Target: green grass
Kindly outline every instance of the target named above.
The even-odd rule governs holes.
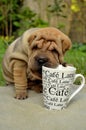
[[[74,48],[73,46],[73,49],[72,49],[66,53],[65,57],[65,61],[69,64],[72,64],[75,68],[76,66],[76,73],[78,73],[84,75],[84,76],[86,80],[86,45],[84,45],[82,46]],[[75,84],[80,84],[80,78],[78,78],[75,82]]]
[[[0,85],[4,85],[5,83],[4,79],[2,75],[2,61],[6,48],[6,46],[2,39],[0,39]]]
[[[13,41],[14,37],[15,36],[7,37],[9,36],[3,37],[5,36],[0,36],[0,86],[3,85],[1,86],[5,85],[5,81],[2,75],[2,60],[5,52],[9,44]]]
[[[80,73],[84,75],[86,79],[86,44],[82,45],[83,44],[74,44],[72,49],[70,50],[65,54],[65,58],[64,58],[67,63],[70,64],[71,64],[77,68],[77,73]],[[2,75],[2,69],[1,65],[4,54],[6,49],[8,45],[1,37],[0,39],[0,86],[3,86],[5,83],[4,79]]]
[[[71,64],[76,67],[77,71],[77,73],[80,73],[84,75],[86,79],[86,45],[84,45],[78,46],[80,45],[76,46],[76,49],[73,45],[73,48],[66,53],[65,57],[65,61],[69,64]]]

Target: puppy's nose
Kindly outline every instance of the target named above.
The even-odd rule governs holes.
[[[43,65],[47,62],[48,62],[48,58],[40,56],[38,57],[36,57],[36,62],[37,60],[38,64],[42,66]]]

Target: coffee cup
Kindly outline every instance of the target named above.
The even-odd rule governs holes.
[[[58,67],[54,68],[50,68],[43,66],[42,69],[42,76],[43,92],[44,105],[47,109],[54,110],[61,110],[67,107],[72,98],[76,96],[75,95],[79,93],[82,88],[84,87],[85,83],[85,79],[83,75],[81,74],[76,74],[76,68],[71,66],[63,67],[65,66],[59,65]],[[76,90],[72,92],[74,85],[74,81],[79,77],[83,80],[79,80],[81,81],[81,83]]]

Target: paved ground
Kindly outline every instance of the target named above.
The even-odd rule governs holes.
[[[54,110],[48,110],[44,107],[43,100],[43,96],[42,94],[38,94],[32,91],[29,91],[29,98],[25,100],[18,100],[13,98],[14,92],[14,90],[12,86],[8,87],[0,87],[0,130],[86,130],[86,84],[85,86],[77,96],[70,102],[69,106],[65,109],[60,111]]]

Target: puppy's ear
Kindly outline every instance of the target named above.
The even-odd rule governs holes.
[[[72,43],[70,39],[68,38],[70,37],[65,36],[62,40],[62,50],[63,54],[66,54],[64,53],[72,47]]]
[[[57,42],[58,43],[60,43],[59,46],[58,48],[57,46],[57,50],[59,53],[59,62],[62,64],[64,61],[64,56],[65,52],[71,48],[72,44],[71,40],[69,38],[69,36],[68,38],[65,34],[65,36],[61,36],[63,37],[59,36]],[[58,40],[59,40],[59,41],[58,42]],[[57,44],[57,45],[58,45],[59,44]]]
[[[29,45],[31,45],[32,41],[37,37],[35,35],[31,35],[28,40]]]

